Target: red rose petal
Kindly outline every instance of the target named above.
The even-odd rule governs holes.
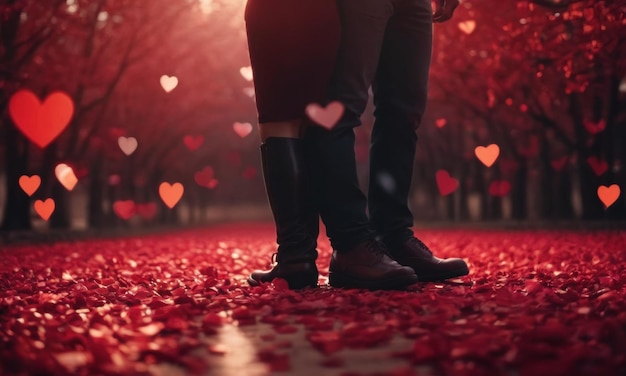
[[[0,358],[11,359],[9,373],[3,361],[0,374],[146,374],[151,366],[166,362],[188,374],[203,373],[208,363],[206,353],[223,355],[226,350],[221,340],[227,325],[262,325],[250,328],[236,328],[257,350],[260,358],[269,368],[299,374],[303,366],[289,360],[290,352],[318,351],[326,355],[321,366],[341,368],[337,373],[355,374],[349,356],[332,356],[344,348],[374,347],[380,356],[397,357],[448,374],[487,375],[503,371],[517,373],[550,371],[576,373],[579,368],[590,374],[612,374],[623,365],[626,281],[624,275],[626,234],[618,231],[552,231],[424,230],[423,239],[440,257],[463,257],[470,265],[470,275],[453,281],[416,284],[406,291],[374,291],[332,288],[323,283],[318,289],[289,290],[285,280],[250,288],[245,282],[251,270],[264,267],[275,248],[272,225],[237,225],[121,239],[106,239],[2,246],[0,269],[0,314]],[[327,281],[331,245],[321,237],[319,266],[323,281]],[[412,345],[392,352],[387,350],[391,338],[411,339]],[[410,368],[403,366],[367,374],[410,374]],[[241,349],[228,347],[229,356]],[[301,334],[308,340],[303,343],[298,339]],[[208,338],[216,345],[206,345]]]

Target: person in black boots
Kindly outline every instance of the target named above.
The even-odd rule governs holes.
[[[308,103],[326,103],[330,77],[335,64],[340,35],[340,24],[335,0],[248,0],[245,12],[247,37],[254,82],[262,143],[261,152],[264,179],[268,198],[276,225],[278,249],[276,253],[276,263],[272,269],[253,271],[247,282],[253,286],[279,278],[285,279],[292,289],[316,286],[318,279],[316,242],[319,231],[319,213],[317,208],[318,186],[309,179],[310,168],[318,165],[317,158],[325,158],[324,163],[331,163],[328,153],[309,153],[301,136],[310,133],[303,128],[305,118],[304,111]],[[381,252],[381,248],[372,241],[360,247],[343,276],[345,286],[384,288],[404,287],[418,280],[412,268],[402,266]],[[369,225],[367,219],[349,215],[354,208],[347,202],[329,210],[341,212],[344,223],[331,222],[338,231]],[[340,149],[330,144],[331,149],[347,155],[339,157],[350,159],[348,144],[342,143]],[[319,145],[321,150],[325,150],[327,145]],[[334,184],[326,179],[327,184]]]
[[[408,207],[408,195],[412,177],[417,138],[416,132],[426,105],[428,76],[431,57],[433,21],[441,22],[451,18],[459,0],[436,0],[437,9],[434,14],[430,0],[337,0],[342,32],[337,61],[331,80],[331,99],[343,102],[345,109],[343,116],[332,130],[310,128],[305,139],[307,150],[314,162],[309,166],[318,196],[319,208],[334,250],[331,262],[329,281],[333,287],[347,287],[386,288],[400,281],[406,282],[406,274],[394,267],[392,259],[413,269],[421,281],[443,280],[468,274],[466,262],[458,258],[443,260],[435,257],[425,244],[415,237],[412,230],[413,217]],[[365,109],[370,85],[373,89],[376,118],[371,135],[369,197],[365,197],[358,184],[354,151],[354,127],[361,125],[360,117]],[[367,268],[368,264],[377,264],[381,268]],[[366,206],[369,210],[369,221],[366,213]]]

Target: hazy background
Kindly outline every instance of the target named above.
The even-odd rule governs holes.
[[[3,231],[35,227],[74,228],[195,224],[210,221],[271,218],[261,175],[253,87],[245,68],[249,66],[243,17],[244,0],[1,0],[0,7],[0,219]],[[411,202],[416,219],[428,221],[487,221],[626,220],[626,211],[626,22],[623,1],[531,1],[465,0],[449,23],[436,25],[429,106],[420,129]],[[64,92],[74,100],[75,112],[70,124],[55,141],[42,150],[17,131],[7,108],[12,95],[20,89],[29,89],[42,99],[55,90]],[[363,187],[368,178],[367,155],[372,118],[370,105],[357,132],[356,153]],[[162,182],[180,182],[186,191],[173,210],[163,204],[158,189]],[[55,178],[55,167],[62,162],[72,167],[79,183],[69,192]],[[475,147],[497,144],[501,152],[493,166],[487,167],[475,156]],[[57,207],[47,224],[34,212],[33,202],[53,197]],[[17,184],[21,175],[40,175],[43,185],[29,198]],[[622,193],[607,210],[598,196],[598,187],[617,184]],[[435,176],[442,169],[459,182],[453,193],[445,195]],[[121,200],[137,206],[138,213],[125,220],[112,208]],[[135,137],[139,147],[128,157],[117,144],[120,137]],[[168,93],[159,82],[163,75],[177,77],[178,85]],[[243,137],[235,132],[235,123],[250,123],[253,132]],[[185,142],[185,137],[199,143],[194,151]]]

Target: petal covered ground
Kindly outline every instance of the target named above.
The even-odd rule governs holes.
[[[0,253],[0,374],[167,374],[166,365],[180,374],[223,374],[229,369],[216,367],[220,356],[240,350],[219,342],[225,328],[271,328],[256,334],[254,360],[266,372],[308,374],[293,354],[297,352],[315,352],[320,366],[331,374],[355,375],[374,374],[413,375],[626,375],[626,231],[548,231],[426,230],[418,234],[440,257],[461,256],[470,263],[470,276],[442,283],[419,283],[404,291],[337,290],[326,286],[330,246],[320,237],[320,288],[296,292],[286,289],[284,280],[251,289],[244,280],[252,269],[267,267],[276,245],[271,224],[229,224],[203,229],[147,236],[4,246]],[[380,370],[368,372],[351,365],[348,358],[354,349],[369,349],[383,355]],[[391,346],[400,337],[406,346]],[[302,334],[302,340],[292,340],[296,332]]]

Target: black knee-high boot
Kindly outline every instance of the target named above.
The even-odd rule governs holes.
[[[287,280],[291,289],[297,289],[309,286],[313,287],[317,285],[318,273],[315,262],[317,255],[318,214],[311,199],[304,160],[302,140],[294,138],[270,137],[260,147],[266,191],[276,225],[278,249],[276,255],[276,264],[271,270],[265,271],[255,270],[248,279],[249,284],[254,286],[262,282],[270,282],[275,278],[281,278]]]

